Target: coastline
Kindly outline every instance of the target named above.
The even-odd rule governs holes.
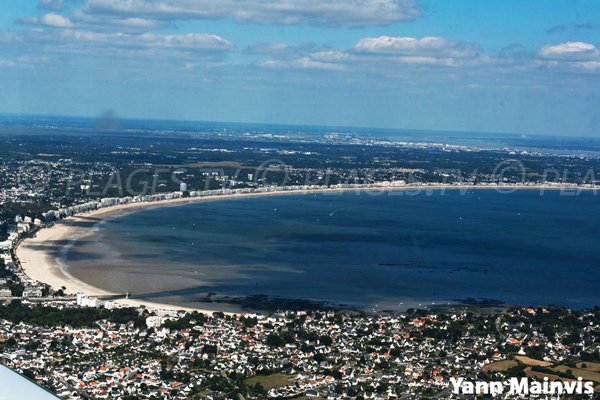
[[[193,203],[267,196],[300,195],[351,192],[372,192],[447,190],[532,190],[570,190],[597,190],[599,188],[571,186],[493,186],[471,185],[427,185],[407,186],[389,186],[357,188],[327,188],[296,190],[284,190],[248,193],[225,194],[212,196],[180,198],[147,202],[135,202],[97,209],[63,219],[51,226],[39,230],[35,236],[24,240],[15,248],[15,254],[24,274],[30,279],[44,283],[56,290],[63,288],[64,292],[71,295],[82,294],[89,296],[109,296],[122,295],[122,293],[112,293],[93,286],[70,275],[59,260],[59,253],[76,241],[88,235],[97,223],[108,218],[149,208],[174,206]],[[117,299],[112,301],[119,304],[134,307],[144,307],[153,311],[193,311],[208,313],[219,311],[218,306],[211,308],[190,307],[133,299]]]

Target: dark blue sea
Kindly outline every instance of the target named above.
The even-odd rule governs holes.
[[[68,270],[74,276],[100,287],[122,293],[127,291],[150,300],[190,305],[196,304],[209,293],[232,296],[263,295],[292,299],[306,299],[331,302],[368,310],[387,309],[400,310],[408,307],[459,302],[470,298],[499,300],[509,304],[530,305],[558,304],[578,308],[600,305],[600,197],[590,192],[574,192],[523,190],[510,193],[478,189],[465,191],[453,190],[422,192],[361,192],[274,196],[212,201],[144,210],[109,219],[99,224],[94,235],[81,239],[67,255]]]

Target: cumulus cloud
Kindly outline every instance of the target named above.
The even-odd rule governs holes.
[[[439,37],[426,37],[419,39],[411,37],[400,37],[380,36],[378,37],[370,37],[360,40],[354,47],[355,52],[364,53],[420,57],[427,57],[466,58],[478,56],[480,52],[479,47],[469,43],[447,39]]]
[[[376,68],[380,70],[393,69],[400,65],[457,67],[487,62],[487,58],[481,55],[481,50],[474,44],[437,37],[427,37],[420,39],[409,37],[399,37],[382,36],[378,37],[366,37],[357,42],[352,49],[345,51],[340,51],[328,49],[314,52],[310,54],[310,58],[316,61],[342,65],[348,68]]]
[[[63,40],[82,43],[107,45],[118,47],[156,49],[178,49],[191,51],[214,52],[222,52],[231,50],[233,46],[231,42],[219,36],[210,34],[200,34],[192,33],[184,34],[162,35],[148,33],[137,35],[122,33],[107,33],[83,31],[62,31],[60,37]]]
[[[80,25],[85,25],[89,28],[100,30],[110,30],[119,29],[129,31],[147,31],[165,28],[173,25],[168,21],[164,21],[148,18],[133,16],[127,16],[120,18],[105,16],[92,16],[78,10],[73,12],[70,17],[72,21]]]
[[[218,35],[207,33],[176,33],[166,34],[153,31],[170,25],[170,21],[161,21],[141,16],[130,16],[124,15],[117,18],[106,17],[87,19],[87,15],[77,10],[68,15],[52,12],[38,16],[19,19],[18,23],[35,26],[31,29],[18,29],[0,32],[0,45],[4,45],[17,56],[29,56],[33,55],[48,56],[51,61],[56,57],[73,56],[83,60],[82,56],[107,59],[112,62],[116,60],[126,61],[128,66],[144,68],[144,63],[150,58],[167,62],[174,60],[183,63],[201,58],[206,66],[206,61],[221,59],[234,49],[234,45],[228,40]]]
[[[49,13],[40,18],[40,22],[46,26],[50,26],[62,28],[67,28],[73,26],[72,22],[67,18],[59,14]]]
[[[152,33],[136,34],[120,32],[86,31],[75,29],[42,29],[38,28],[26,31],[13,32],[8,38],[0,34],[0,43],[10,40],[19,55],[26,56],[47,57],[49,63],[60,57],[64,63],[65,57],[76,56],[72,60],[103,59],[113,64],[126,61],[128,67],[139,69],[144,69],[148,60],[170,64],[175,61],[182,63],[203,59],[202,66],[210,67],[208,61],[222,59],[234,49],[234,45],[228,40],[217,35],[198,33],[165,35]]]
[[[538,60],[537,65],[547,68],[566,70],[575,70],[591,72],[595,72],[600,71],[600,51],[595,45],[584,42],[567,42],[558,44],[543,46],[538,52]]]
[[[281,43],[259,43],[244,49],[246,54],[269,56],[267,60],[260,63],[261,67],[272,69],[309,70],[336,71],[343,71],[349,68],[340,61],[346,61],[350,55],[346,53],[327,49],[316,50],[316,45],[312,43],[308,43],[294,46]]]
[[[383,26],[398,22],[412,20],[420,16],[421,12],[414,0],[273,0],[269,1],[259,0],[90,0],[82,10],[85,14],[96,16],[109,15],[118,17],[131,16],[163,20],[210,19],[231,17],[240,22],[286,25],[301,24],[360,27],[373,26]]]
[[[540,49],[538,54],[542,59],[561,61],[592,61],[598,59],[600,52],[593,44],[582,42],[567,42],[559,44],[546,46]]]
[[[291,60],[284,57],[277,59],[272,58],[261,65],[272,68],[310,69],[322,69],[342,71],[351,70],[366,70],[377,73],[384,73],[397,70],[400,65],[417,67],[422,66],[454,68],[458,67],[475,65],[490,62],[490,58],[481,54],[479,47],[473,44],[437,37],[427,37],[420,39],[408,37],[397,37],[381,36],[363,38],[351,49],[343,51],[330,49],[317,50]],[[283,50],[283,45],[276,48]],[[273,52],[271,56],[277,56]]]
[[[48,13],[39,18],[37,17],[23,18],[19,20],[20,23],[32,25],[39,25],[48,27],[61,28],[69,28],[73,27],[72,21],[68,18],[60,14],[52,13]]]

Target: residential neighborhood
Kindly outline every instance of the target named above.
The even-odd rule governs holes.
[[[62,323],[59,311],[52,325],[41,324],[24,309],[30,302],[0,306],[0,358],[2,363],[29,377],[67,399],[91,398],[102,399],[160,398],[164,399],[295,398],[299,396],[328,399],[461,398],[450,393],[450,378],[459,376],[468,379],[505,379],[511,376],[526,376],[541,379],[545,376],[553,376],[557,379],[572,379],[577,376],[600,383],[600,309],[577,312],[561,308],[516,308],[501,310],[479,309],[412,310],[395,315],[373,315],[333,312],[285,312],[266,315],[236,315],[188,313],[156,313],[138,309],[139,317],[130,313],[131,321],[111,322],[112,316],[94,321],[72,321],[71,325]],[[72,302],[51,306],[66,313],[78,306]]]

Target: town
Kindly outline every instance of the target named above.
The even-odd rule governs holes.
[[[15,251],[22,241],[53,225],[74,216],[125,205],[139,206],[262,193],[302,193],[397,189],[430,193],[477,188],[504,190],[527,188],[538,191],[561,190],[568,194],[599,189],[594,173],[600,163],[596,156],[562,156],[511,150],[479,150],[464,146],[430,145],[368,140],[327,135],[317,140],[294,136],[273,142],[268,135],[256,134],[240,144],[213,135],[176,138],[153,137],[154,143],[124,138],[127,145],[105,143],[101,136],[86,138],[79,154],[68,147],[71,135],[55,137],[45,144],[44,153],[26,151],[41,138],[7,136],[0,164],[0,362],[67,399],[89,398],[246,399],[279,398],[381,399],[392,398],[463,398],[452,393],[451,377],[467,380],[501,381],[514,377],[571,381],[581,378],[600,388],[600,310],[571,310],[560,307],[514,307],[490,300],[396,312],[367,313],[322,305],[292,308],[289,299],[275,299],[262,311],[252,307],[236,314],[175,311],[133,307],[108,299],[66,292],[25,276]],[[231,163],[232,152],[241,162]],[[153,153],[143,146],[157,146]]]
[[[124,309],[89,312],[74,311],[71,303],[49,304],[41,310],[24,299],[0,307],[0,355],[2,362],[67,399],[91,398],[240,399],[288,398],[369,399],[406,398],[463,398],[452,393],[451,378],[460,377],[466,380],[502,381],[511,377],[549,378],[570,381],[580,377],[600,388],[600,310],[574,311],[556,307],[492,309],[461,307],[454,309],[411,310],[395,315],[328,312],[284,312],[267,315],[238,315],[187,313],[158,314],[143,310]]]

